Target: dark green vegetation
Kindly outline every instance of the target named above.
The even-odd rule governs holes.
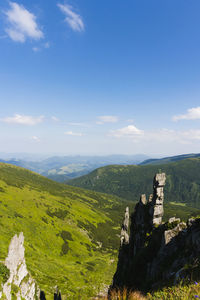
[[[10,275],[10,272],[4,264],[0,263],[0,284],[4,284],[8,279]]]
[[[111,195],[107,195],[68,186],[54,182],[46,178],[21,168],[6,164],[0,164],[0,260],[2,261],[6,258],[9,244],[11,239],[16,233],[23,232],[25,237],[26,260],[28,268],[33,278],[35,278],[41,289],[52,296],[56,284],[61,290],[63,295],[67,295],[68,299],[72,299],[75,294],[77,298],[79,293],[87,299],[91,296],[97,294],[102,287],[110,284],[116,265],[117,251],[119,244],[119,236],[122,212],[127,204],[123,200]],[[0,277],[1,281],[5,281],[7,275],[7,270],[0,264]]]
[[[167,179],[165,189],[165,202],[177,202],[193,206],[194,207],[200,208],[200,158],[190,158],[192,159],[187,159],[177,162],[160,165],[132,166],[124,166],[114,165],[100,168],[87,175],[72,180],[68,182],[70,185],[77,186],[101,192],[113,194],[126,199],[134,201],[138,201],[139,194],[146,193],[148,197],[152,190],[152,179],[155,174],[161,170],[166,173]]]

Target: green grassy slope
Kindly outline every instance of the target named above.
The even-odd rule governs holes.
[[[116,195],[130,200],[137,201],[138,199],[138,195],[145,193],[148,195],[152,192],[152,180],[155,173],[161,170],[167,174],[167,179],[165,189],[165,200],[171,202],[181,202],[186,203],[195,207],[200,207],[200,158],[192,158],[173,163],[171,163],[160,165],[153,165],[141,166],[129,165],[125,166],[113,165],[97,169],[89,174],[73,180],[69,181],[68,184],[75,186],[83,187],[88,189]]]
[[[116,266],[117,252],[119,241],[120,223],[122,219],[124,209],[127,204],[123,200],[113,196],[102,194],[68,186],[54,182],[31,171],[10,165],[4,164],[0,164],[0,260],[4,260],[7,255],[8,247],[10,240],[14,234],[23,231],[25,236],[26,259],[29,270],[44,291],[52,296],[53,288],[57,285],[61,290],[63,295],[67,295],[68,299],[77,299],[80,292],[82,299],[89,299],[89,296],[97,294],[100,289],[106,284],[110,284]]]
[[[25,169],[5,164],[0,164],[0,261],[4,260],[7,255],[9,243],[14,234],[23,231],[25,236],[26,261],[29,270],[40,286],[47,293],[47,299],[52,299],[52,294],[56,285],[61,289],[62,294],[67,296],[67,299],[79,299],[79,293],[83,299],[88,299],[106,285],[110,284],[115,271],[118,252],[120,227],[126,205],[133,211],[135,202],[129,202],[115,196],[94,192],[57,183]],[[191,214],[197,214],[199,210],[189,209],[183,205],[167,204],[165,208],[165,218],[175,215],[180,216],[185,219]]]

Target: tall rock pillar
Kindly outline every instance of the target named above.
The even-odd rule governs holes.
[[[159,173],[155,175],[153,185],[153,195],[150,206],[150,214],[152,225],[158,225],[162,224],[162,219],[164,212],[163,206],[164,198],[164,188],[166,180],[166,177],[165,173]]]

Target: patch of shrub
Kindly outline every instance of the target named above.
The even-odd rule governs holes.
[[[67,241],[65,241],[65,242],[62,246],[61,254],[59,255],[66,255],[68,253],[69,249],[70,249]]]
[[[47,225],[48,223],[48,222],[47,218],[43,217],[42,218],[41,217],[42,221],[46,223]]]
[[[16,300],[17,298],[16,294],[18,293],[19,289],[20,288],[16,285],[12,283],[11,284],[11,288],[12,300]]]
[[[64,220],[68,213],[68,212],[67,210],[57,209],[53,212],[52,213],[49,209],[47,210],[46,211],[47,215],[51,216],[49,217],[54,217],[54,216],[63,220]]]
[[[68,240],[73,241],[73,239],[71,233],[67,231],[62,231],[60,234],[60,235],[64,241]]]
[[[92,271],[95,269],[91,266],[88,266],[87,264],[86,268],[87,270]]]
[[[3,284],[7,281],[10,275],[10,272],[8,268],[2,263],[0,263],[0,279]]]
[[[15,211],[14,215],[17,219],[17,217],[22,218],[24,217],[20,214],[16,212]]]
[[[0,188],[0,192],[3,193],[5,193],[5,188],[4,190],[1,186]]]

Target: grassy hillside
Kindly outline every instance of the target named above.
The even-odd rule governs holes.
[[[79,293],[83,299],[88,299],[92,296],[97,294],[101,289],[110,284],[115,271],[118,253],[120,228],[126,204],[132,212],[135,203],[126,201],[115,196],[85,190],[57,183],[39,175],[24,169],[6,164],[0,164],[0,262],[6,258],[10,240],[14,234],[23,231],[25,236],[26,261],[30,272],[47,295],[47,299],[52,299],[52,293],[56,284],[61,290],[62,294],[67,296],[67,299],[79,299]],[[197,214],[199,210],[189,209],[183,205],[167,204],[165,208],[165,218],[175,215],[181,216],[185,219],[192,214]]]
[[[120,224],[126,204],[123,200],[116,197],[89,191],[57,183],[24,169],[6,164],[0,164],[0,260],[4,260],[7,254],[9,242],[14,234],[23,231],[25,236],[26,259],[29,270],[44,291],[52,296],[53,288],[57,285],[66,296],[70,299],[77,297],[80,292],[87,299],[92,295],[97,294],[100,289],[106,284],[110,284],[115,268],[115,260],[119,243]]]
[[[192,159],[187,159],[177,162],[160,165],[137,166],[131,165],[124,166],[114,165],[97,169],[89,174],[76,179],[69,181],[68,184],[106,193],[110,193],[133,201],[138,201],[138,195],[145,193],[148,195],[152,192],[152,180],[155,173],[161,170],[167,174],[167,179],[165,189],[165,199],[169,202],[179,202],[188,204],[200,208],[200,158],[190,158]]]

